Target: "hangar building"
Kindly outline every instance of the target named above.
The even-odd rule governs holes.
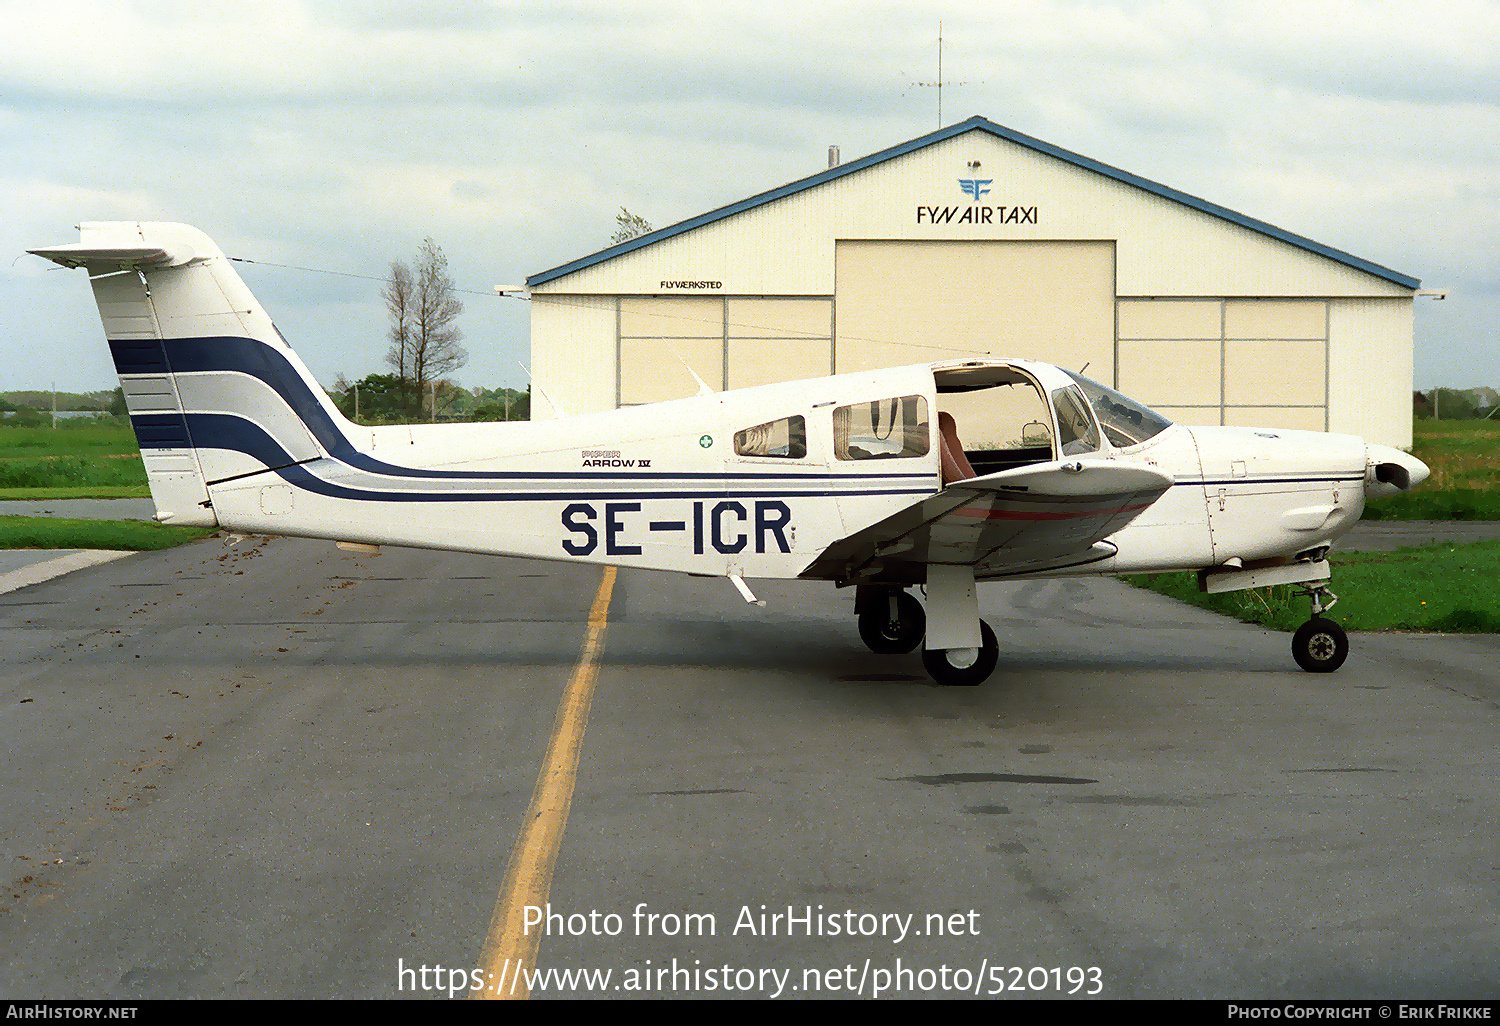
[[[1249,425],[1335,431],[1409,449],[1416,279],[976,117],[531,276],[533,373],[537,384],[571,414],[692,395],[698,387],[684,364],[715,389],[982,354],[1039,360],[1079,370],[1187,424]]]

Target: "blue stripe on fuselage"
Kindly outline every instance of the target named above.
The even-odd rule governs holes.
[[[110,343],[120,373],[146,373],[237,372],[256,378],[279,395],[308,429],[325,452],[349,466],[375,475],[439,481],[482,480],[490,481],[556,479],[615,480],[619,475],[606,472],[594,473],[452,470],[405,467],[389,464],[357,451],[287,357],[270,345],[246,337],[222,336],[163,340],[165,366],[150,363],[144,353],[159,343],[128,340]],[[258,455],[264,443],[250,440],[241,429],[217,414],[188,414],[194,445],[245,451],[273,467],[296,462],[284,449],[274,464]],[[762,479],[786,482],[789,472],[741,473],[655,473],[637,476],[655,480],[686,480]],[[830,481],[856,478],[888,482],[896,479],[924,485],[932,479],[933,473],[881,474],[797,474],[789,467],[793,477]]]
[[[847,490],[829,487],[850,479],[835,475],[634,474],[546,472],[542,473],[509,472],[485,475],[496,483],[555,485],[552,491],[497,491],[488,490],[402,491],[365,487],[329,480],[310,471],[317,466],[337,473],[360,472],[331,460],[299,462],[264,429],[239,415],[198,413],[186,415],[184,429],[199,447],[242,452],[292,484],[318,494],[354,500],[407,502],[650,499],[717,499],[765,496],[790,497],[900,495],[927,495],[934,491],[930,475],[861,475],[860,488]],[[167,436],[176,425],[184,425],[182,414],[140,414],[131,417],[139,438]],[[154,443],[143,448],[181,447]],[[615,484],[613,489],[600,490],[602,484]]]

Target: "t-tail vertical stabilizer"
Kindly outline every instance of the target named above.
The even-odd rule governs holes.
[[[345,421],[288,345],[218,247],[206,235],[184,224],[88,221],[80,225],[81,242],[29,251],[58,263],[87,270],[146,469],[158,520],[175,524],[218,526],[209,491],[212,484],[308,461],[351,448]]]

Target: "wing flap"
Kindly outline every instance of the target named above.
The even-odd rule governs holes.
[[[1110,460],[1049,462],[961,481],[829,546],[801,575],[807,578],[916,584],[925,579],[928,563],[974,566],[977,578],[1032,572],[1106,559],[1115,549],[1103,540],[1133,520],[1173,484],[1173,477],[1152,467]]]

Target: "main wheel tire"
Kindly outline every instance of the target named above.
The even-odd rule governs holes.
[[[903,654],[913,651],[921,642],[925,633],[925,612],[920,602],[908,592],[902,591],[896,595],[896,618],[891,618],[889,597],[883,596],[871,601],[858,618],[859,633],[865,644],[874,652],[881,654]]]
[[[1315,617],[1303,624],[1296,632],[1293,641],[1293,655],[1300,667],[1309,672],[1331,672],[1338,669],[1347,658],[1349,647],[1347,635],[1341,626],[1327,618]]]
[[[977,650],[929,650],[924,648],[922,656],[924,666],[930,675],[938,684],[946,686],[975,686],[984,682],[994,670],[998,661],[998,645],[995,634],[987,623],[980,621],[981,647]],[[972,655],[972,660],[960,665],[955,664],[953,657],[965,654],[962,658]]]

